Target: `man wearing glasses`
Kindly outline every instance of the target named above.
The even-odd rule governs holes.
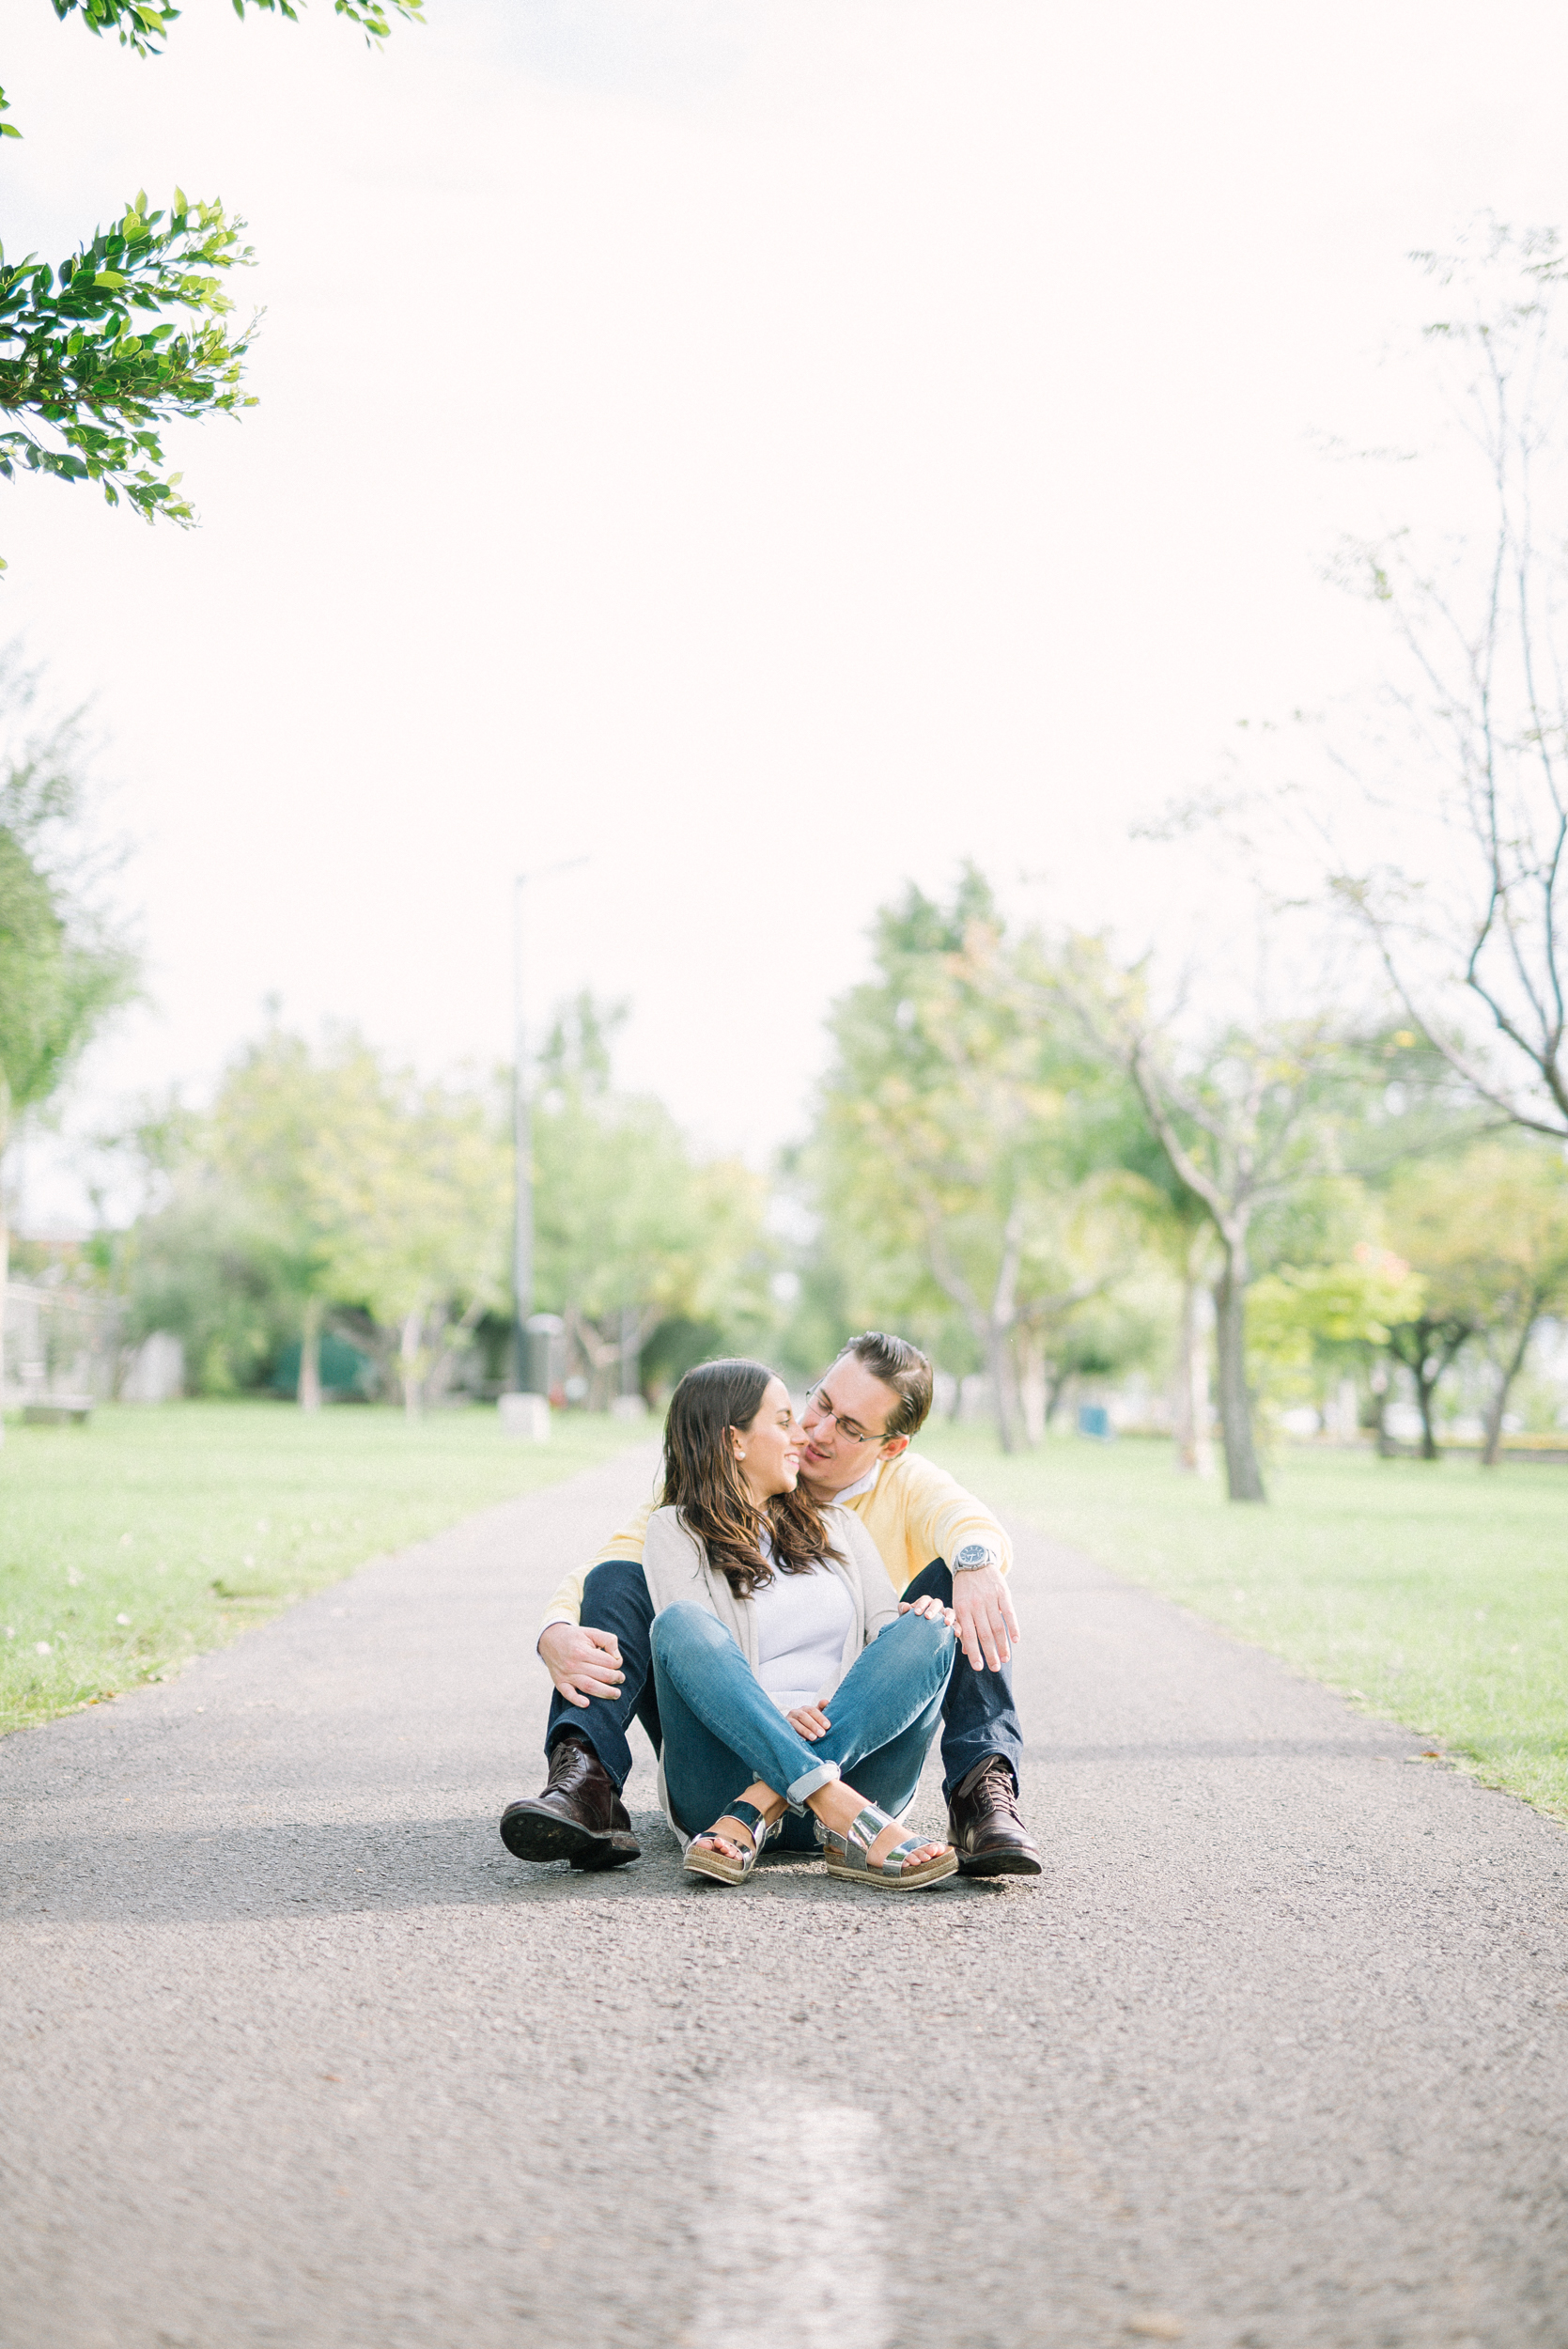
[[[846,1505],[862,1518],[905,1603],[928,1595],[954,1608],[963,1654],[951,1677],[943,1711],[942,1754],[951,1841],[965,1874],[1039,1875],[1043,1863],[1018,1811],[1018,1767],[1022,1740],[1012,1691],[1011,1653],[1019,1630],[1006,1584],[1011,1545],[996,1518],[947,1473],[908,1448],[932,1406],[933,1373],[927,1358],[898,1337],[868,1331],[854,1339],[805,1402],[801,1482],[815,1502]],[[500,1825],[504,1840],[517,1858],[598,1869],[640,1857],[619,1793],[632,1766],[627,1734],[633,1717],[641,1719],[657,1750],[660,1741],[650,1657],[651,1602],[641,1565],[644,1531],[657,1502],[650,1499],[586,1569],[569,1575],[551,1603],[537,1646],[554,1685],[546,1743],[551,1773],[540,1797],[509,1804]]]

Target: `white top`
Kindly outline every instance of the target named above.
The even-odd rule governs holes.
[[[820,1691],[837,1678],[855,1611],[852,1597],[841,1579],[820,1563],[808,1574],[780,1572],[765,1533],[762,1550],[774,1569],[771,1581],[754,1592],[745,1605],[755,1610],[758,1679],[782,1713],[815,1702]]]

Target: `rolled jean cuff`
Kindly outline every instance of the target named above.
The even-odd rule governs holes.
[[[791,1808],[798,1815],[802,1813],[806,1798],[825,1784],[841,1779],[840,1766],[834,1761],[825,1760],[801,1775],[786,1790],[786,1798]]]

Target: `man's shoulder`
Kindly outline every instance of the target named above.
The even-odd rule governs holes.
[[[951,1473],[916,1450],[911,1445],[891,1462],[884,1465],[877,1487],[911,1499],[962,1490]]]

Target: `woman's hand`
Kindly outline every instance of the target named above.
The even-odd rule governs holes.
[[[815,1742],[829,1732],[831,1725],[828,1716],[816,1705],[802,1705],[789,1712],[785,1717],[790,1723],[804,1739]]]
[[[954,1630],[955,1624],[955,1610],[950,1607],[944,1607],[932,1596],[926,1595],[913,1602],[899,1602],[898,1612],[902,1615],[912,1611],[928,1619],[940,1618],[948,1630]]]

